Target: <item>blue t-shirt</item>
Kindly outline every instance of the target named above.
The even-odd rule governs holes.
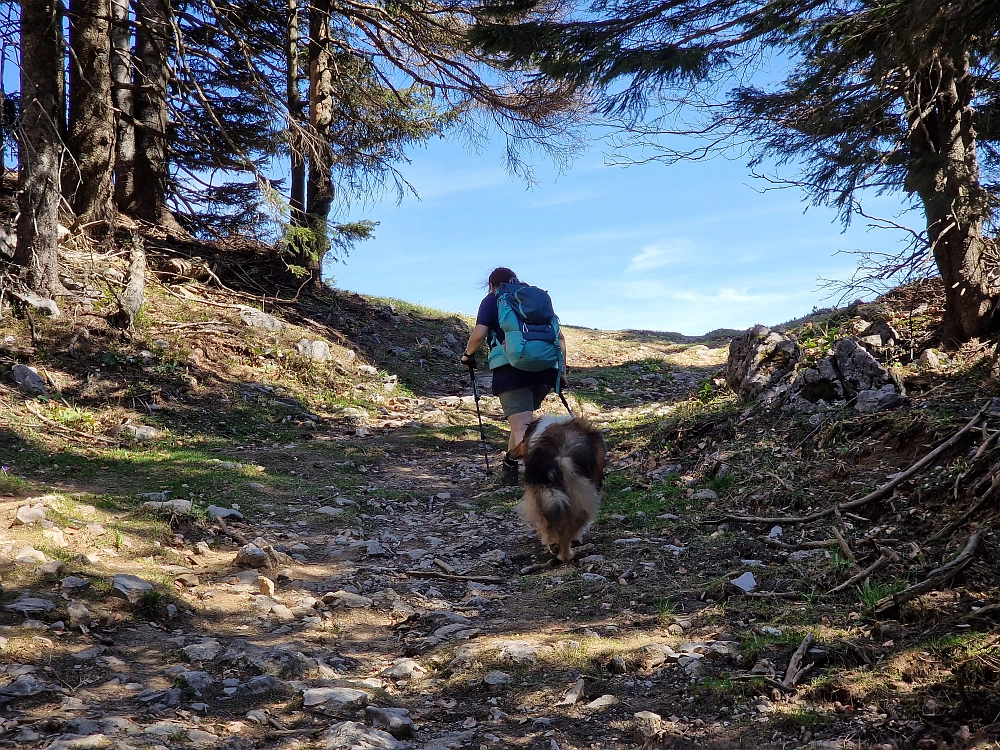
[[[508,364],[492,369],[493,378],[492,391],[495,396],[505,392],[535,385],[546,385],[555,388],[558,371],[555,367],[537,372],[531,372],[515,368]],[[495,294],[489,293],[481,302],[477,316],[476,325],[485,325],[501,344],[504,340],[504,333],[500,327],[497,299]],[[488,338],[488,344],[493,345],[493,338]]]

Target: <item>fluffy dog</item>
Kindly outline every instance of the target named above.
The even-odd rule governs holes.
[[[582,418],[546,416],[533,421],[528,427],[523,441],[512,453],[512,457],[524,457],[524,495],[519,508],[522,517],[535,528],[543,544],[549,547],[565,563],[573,558],[572,543],[579,540],[598,512],[607,450],[603,434]]]

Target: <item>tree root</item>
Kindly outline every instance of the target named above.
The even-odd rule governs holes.
[[[798,524],[812,522],[841,512],[859,507],[889,495],[895,488],[915,475],[956,444],[981,421],[983,417],[993,406],[992,399],[961,429],[907,469],[879,488],[865,496],[804,516],[767,517],[757,516],[725,516],[721,519],[706,520],[702,522],[715,524],[726,521],[737,523],[768,524]]]
[[[933,570],[926,579],[895,594],[888,596],[877,602],[874,609],[876,614],[881,614],[932,590],[938,589],[955,575],[966,567],[973,559],[981,539],[980,531],[975,531],[969,538],[963,551],[951,561]]]

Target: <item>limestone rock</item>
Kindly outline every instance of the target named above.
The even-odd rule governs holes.
[[[601,711],[616,705],[620,702],[616,696],[608,694],[605,694],[586,705],[586,709],[594,711]]]
[[[57,304],[54,300],[42,297],[32,292],[25,292],[10,290],[7,292],[22,303],[37,310],[47,313],[52,317],[60,317],[60,311]]]
[[[232,519],[236,521],[243,521],[245,516],[239,511],[234,509],[221,507],[213,505],[209,505],[206,509],[206,513],[212,518]]]
[[[407,679],[410,680],[417,680],[427,674],[427,670],[414,660],[409,658],[399,658],[394,661],[391,667],[384,669],[381,673],[382,676],[397,680]]]
[[[283,331],[287,329],[287,324],[281,320],[259,310],[248,306],[239,307],[241,320],[249,327],[270,331]]]
[[[22,392],[30,396],[47,395],[45,383],[34,368],[21,364],[15,364],[11,371],[15,381]]]
[[[768,403],[775,399],[801,359],[801,351],[795,339],[773,331],[762,325],[757,325],[741,336],[732,340],[727,364],[726,377],[727,384],[743,399],[754,399],[760,397]]]
[[[90,627],[92,616],[88,609],[82,604],[78,602],[71,602],[68,606],[69,619],[71,628]]]
[[[928,349],[921,352],[918,361],[918,363],[921,369],[932,370],[937,370],[940,366],[941,362],[936,351],[932,349]]]
[[[862,414],[878,412],[896,407],[903,403],[903,399],[897,391],[893,384],[887,384],[878,389],[867,389],[859,392],[855,402],[855,411]]]
[[[162,436],[162,431],[154,427],[146,425],[123,424],[116,430],[116,436],[120,438],[131,438],[139,442],[143,442],[157,439]]]
[[[202,671],[183,671],[178,676],[178,680],[198,697],[202,697],[204,693],[210,689],[214,683],[214,679],[208,672]]]
[[[333,357],[331,349],[328,343],[322,340],[314,340],[302,339],[296,344],[296,349],[300,356],[316,362],[323,363],[330,361]]]
[[[46,506],[42,503],[35,503],[37,504],[20,506],[16,512],[13,525],[32,525],[46,520]]]
[[[358,722],[349,721],[336,724],[329,729],[323,736],[323,750],[405,750],[406,744],[396,739],[390,734],[381,730],[370,728]]]
[[[29,546],[25,546],[18,549],[15,554],[15,565],[21,567],[32,568],[47,562],[47,559],[44,553]]]
[[[660,715],[650,711],[642,711],[633,714],[635,737],[636,743],[644,743],[661,731],[663,722]]]
[[[339,591],[326,593],[322,598],[324,603],[336,606],[343,606],[349,608],[370,608],[373,604],[373,600],[367,597],[342,590],[337,590]]]
[[[39,614],[49,612],[55,609],[55,605],[51,600],[40,597],[33,597],[23,596],[3,608],[9,611],[18,612],[27,615]]]
[[[303,704],[306,708],[320,706],[325,710],[336,711],[347,708],[360,708],[366,706],[369,700],[368,692],[345,687],[321,687],[306,689],[303,693]]]
[[[266,569],[279,568],[286,565],[292,561],[289,556],[276,550],[270,545],[265,544],[262,539],[257,539],[255,543],[246,544],[238,550],[233,564],[237,567],[258,569]]]
[[[135,604],[139,602],[147,591],[152,591],[154,587],[152,584],[136,576],[128,574],[118,574],[114,576],[110,596],[126,600],[131,604]]]
[[[507,685],[511,683],[513,678],[505,672],[495,670],[488,673],[483,679],[485,684],[496,687],[497,686]]]
[[[366,708],[366,715],[374,727],[384,729],[396,739],[406,739],[414,735],[414,723],[407,710],[403,708],[370,707]]]
[[[209,662],[214,660],[218,655],[221,649],[221,644],[216,640],[207,639],[196,644],[192,644],[187,646],[182,649],[190,662]]]

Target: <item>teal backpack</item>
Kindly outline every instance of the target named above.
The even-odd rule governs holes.
[[[535,372],[551,368],[563,369],[562,357],[558,342],[559,336],[559,321],[554,312],[549,293],[539,288],[525,284],[513,283],[500,284],[495,293],[497,298],[500,328],[504,333],[503,345],[494,335],[489,356],[489,368],[494,369],[508,363],[518,369]]]

